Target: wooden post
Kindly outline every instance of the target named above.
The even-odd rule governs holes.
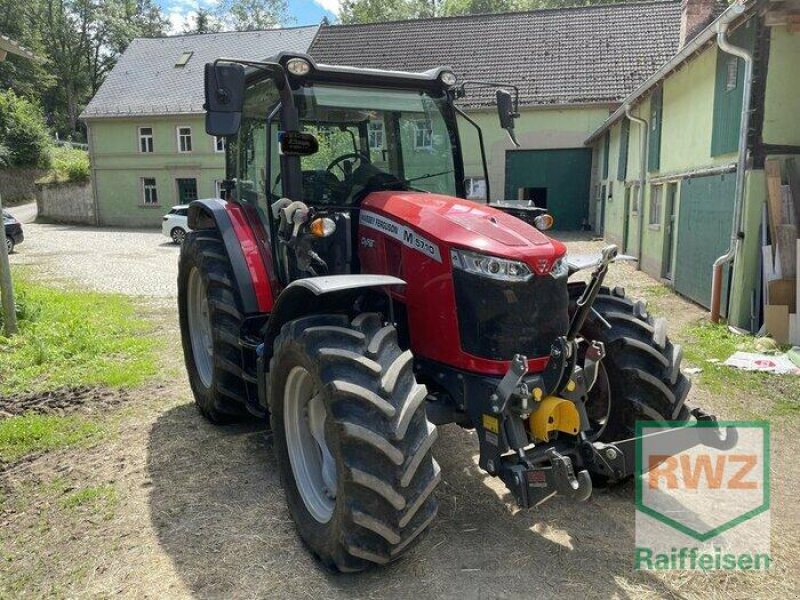
[[[0,300],[2,304],[4,312],[4,325],[5,335],[10,337],[18,332],[17,326],[14,297],[10,269],[5,231],[5,225],[2,216],[2,197],[0,194],[0,221],[3,221],[0,227]]]

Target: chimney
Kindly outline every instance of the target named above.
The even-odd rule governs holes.
[[[679,49],[683,47],[687,42],[691,40],[701,31],[712,22],[717,14],[716,8],[719,0],[682,0],[681,5],[681,20],[679,42]]]

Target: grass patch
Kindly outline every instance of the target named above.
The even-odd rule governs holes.
[[[772,414],[800,414],[800,377],[792,375],[778,375],[767,373],[745,371],[720,364],[736,351],[755,352],[755,337],[734,335],[724,326],[704,323],[686,328],[683,334],[688,340],[683,346],[685,358],[694,365],[702,369],[699,378],[700,383],[712,393],[720,395],[742,394],[756,396],[768,401],[772,409]],[[744,415],[748,417],[759,416],[748,413]],[[720,362],[708,362],[715,360]]]
[[[89,486],[70,493],[66,495],[59,500],[59,504],[62,508],[67,510],[87,512],[100,515],[106,520],[112,518],[118,500],[115,487],[111,485],[105,484],[106,485]]]
[[[15,287],[20,334],[10,338],[0,337],[0,395],[48,390],[66,386],[73,387],[78,385],[121,387],[137,386],[156,373],[155,341],[149,334],[150,325],[137,315],[134,303],[126,296],[93,292],[54,289],[29,281],[15,272]]]
[[[79,417],[69,416],[35,415],[34,414],[8,418],[0,421],[0,461],[12,462],[28,454],[49,451],[94,441],[100,439],[105,431],[97,424]]]

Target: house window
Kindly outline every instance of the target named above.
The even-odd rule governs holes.
[[[471,200],[486,201],[486,182],[484,177],[467,177],[465,180],[466,195],[467,199]]]
[[[653,185],[651,188],[651,194],[649,210],[649,220],[648,222],[650,226],[660,226],[661,222],[661,218],[663,194],[663,185]]]
[[[153,131],[151,127],[139,127],[139,151],[142,153],[154,153],[154,144]]]
[[[627,177],[628,149],[629,151],[630,121],[626,118],[621,122],[619,155],[617,173],[617,179],[624,181]]]
[[[221,153],[225,152],[225,138],[221,136],[214,136],[214,151],[217,153]]]
[[[158,206],[158,198],[156,182],[156,178],[142,178],[143,204],[146,206]]]
[[[433,147],[433,141],[432,122],[428,119],[420,119],[413,122],[414,124],[414,148],[417,150],[431,150]]]
[[[179,152],[184,153],[192,152],[192,136],[191,127],[177,127],[178,141],[178,148]]]
[[[648,171],[658,171],[660,167],[660,155],[662,122],[663,88],[657,88],[652,94],[650,100],[650,130],[648,142]]]
[[[725,88],[727,92],[735,90],[737,86],[738,78],[738,69],[739,59],[735,57],[728,58]]]
[[[370,121],[368,125],[368,138],[370,150],[379,151],[383,149],[384,145],[384,123],[381,121]]]

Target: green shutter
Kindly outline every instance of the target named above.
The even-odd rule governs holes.
[[[626,180],[627,176],[628,151],[629,145],[630,123],[628,119],[624,118],[621,123],[620,143],[619,158],[618,162],[617,179],[622,181]]]
[[[717,55],[711,150],[711,155],[715,156],[737,152],[742,108],[743,93],[744,61],[732,55],[717,49]],[[730,40],[733,45],[752,50],[755,37],[755,22],[751,20],[737,30],[730,36]]]
[[[607,179],[609,171],[609,164],[610,142],[610,130],[607,130],[605,134],[603,145],[603,158],[602,175],[602,179]]]
[[[662,117],[663,89],[660,87],[654,90],[650,99],[650,115],[648,147],[648,171],[658,171],[660,167],[660,145],[661,139]]]

